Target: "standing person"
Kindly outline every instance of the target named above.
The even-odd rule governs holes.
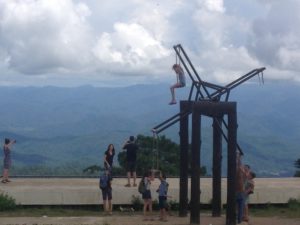
[[[3,147],[4,155],[4,160],[3,165],[4,163],[3,173],[3,177],[1,182],[4,183],[10,182],[9,177],[9,170],[11,166],[11,149],[12,145],[16,143],[16,140],[11,140],[7,138],[5,138]]]
[[[107,169],[112,177],[112,170],[113,160],[115,153],[114,145],[113,144],[109,144],[107,148],[107,149],[104,154],[105,154],[104,157],[104,167],[106,171]]]
[[[138,146],[135,142],[134,136],[130,136],[129,140],[126,141],[123,146],[123,150],[126,150],[126,155],[127,171],[127,175],[128,181],[125,187],[129,187],[131,186],[130,182],[130,178],[133,177],[133,185],[134,187],[137,186],[136,183],[136,158],[138,147]]]
[[[245,172],[244,167],[241,162],[241,157],[240,153],[238,153],[237,158],[236,178],[236,194],[237,212],[237,220],[238,224],[242,223],[243,213],[245,202],[245,191],[244,187],[245,181]]]
[[[171,86],[170,89],[172,98],[170,103],[169,103],[170,105],[178,103],[176,102],[175,93],[175,88],[180,88],[185,86],[186,84],[184,72],[182,68],[179,64],[174,64],[172,68],[175,71],[176,75],[176,79],[177,79],[176,83]]]
[[[144,182],[145,190],[142,194],[142,199],[144,200],[143,213],[144,217],[144,221],[149,220],[153,220],[152,215],[152,205],[151,188],[150,190],[151,184],[151,180],[153,180],[153,177],[151,171],[149,171],[145,173],[142,179],[143,179],[142,182]],[[147,215],[147,208],[149,212]]]
[[[243,217],[243,221],[248,222],[249,222],[249,206],[248,208],[249,200],[249,195],[252,194],[253,194],[255,184],[254,183],[254,179],[256,176],[256,174],[254,172],[250,171],[249,172],[247,175],[247,176],[245,184],[245,201]]]
[[[247,181],[247,177],[251,171],[251,167],[248,165],[244,165],[245,181],[246,182]]]
[[[112,215],[112,191],[111,182],[112,180],[110,174],[108,170],[105,170],[103,174],[100,177],[99,184],[100,190],[101,188],[102,194],[103,204],[104,212],[110,215]]]
[[[159,178],[161,182],[157,191],[159,195],[159,202],[160,216],[160,220],[163,221],[167,221],[167,217],[166,213],[167,207],[167,196],[168,188],[169,184],[166,182],[166,178],[165,174],[160,174],[160,176]]]

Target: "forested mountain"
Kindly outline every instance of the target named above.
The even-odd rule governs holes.
[[[158,85],[139,85],[127,87],[105,88],[86,86],[72,88],[50,87],[0,87],[0,138],[9,137],[17,139],[17,143],[13,149],[13,162],[15,166],[42,166],[54,168],[63,165],[75,165],[81,168],[94,164],[102,164],[102,155],[108,144],[113,142],[118,152],[125,139],[130,135],[142,134],[152,136],[151,128],[178,112],[179,105],[169,106],[170,93],[168,84]],[[244,84],[231,92],[230,101],[237,101],[238,113],[238,140],[245,153],[245,162],[250,164],[259,175],[270,176],[288,176],[294,174],[293,162],[300,157],[300,118],[299,114],[300,104],[300,85],[289,83],[275,83],[267,82],[263,85],[258,83]],[[207,166],[209,174],[211,170],[212,131],[210,118],[205,118],[203,122],[202,149],[201,163]],[[178,143],[178,123],[162,133],[167,137]],[[176,90],[178,100],[188,99],[189,87]],[[224,159],[227,154],[224,150]],[[223,166],[226,167],[226,159]]]

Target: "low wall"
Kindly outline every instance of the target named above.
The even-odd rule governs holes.
[[[101,192],[98,187],[98,178],[13,178],[11,183],[4,184],[0,183],[0,191],[7,194],[15,199],[18,204],[25,205],[93,205],[102,203],[101,196]],[[281,203],[287,203],[290,198],[300,199],[300,178],[255,178],[255,191],[250,197],[250,203],[255,204],[261,204],[270,203],[274,204]],[[132,196],[141,196],[138,192],[136,187],[124,187],[127,181],[127,178],[114,178],[112,187],[113,189],[113,204],[131,204]],[[200,178],[201,194],[201,203],[210,203],[212,198],[212,178]],[[167,180],[169,184],[169,194],[174,201],[179,201],[179,178],[171,178]],[[159,185],[159,180],[155,179],[151,185],[152,195],[152,199],[157,199],[157,195],[156,190]],[[226,203],[226,179],[222,179],[222,204]],[[138,184],[140,179],[136,180]]]

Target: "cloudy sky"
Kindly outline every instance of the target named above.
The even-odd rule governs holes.
[[[99,86],[114,86],[164,82],[171,83],[176,80],[170,66],[176,61],[173,45],[181,43],[191,59],[202,79],[217,83],[226,83],[255,68],[263,66],[267,68],[264,74],[266,80],[291,80],[300,83],[300,0],[157,0],[0,0],[0,86],[19,85],[43,86],[47,85],[66,86],[92,85]]]

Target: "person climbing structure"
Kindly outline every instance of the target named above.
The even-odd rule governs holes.
[[[178,103],[176,102],[175,93],[175,88],[180,88],[185,86],[186,84],[185,76],[184,72],[182,68],[179,64],[174,64],[172,68],[175,72],[177,77],[177,82],[170,87],[171,94],[172,98],[170,103],[168,104],[172,105]]]

